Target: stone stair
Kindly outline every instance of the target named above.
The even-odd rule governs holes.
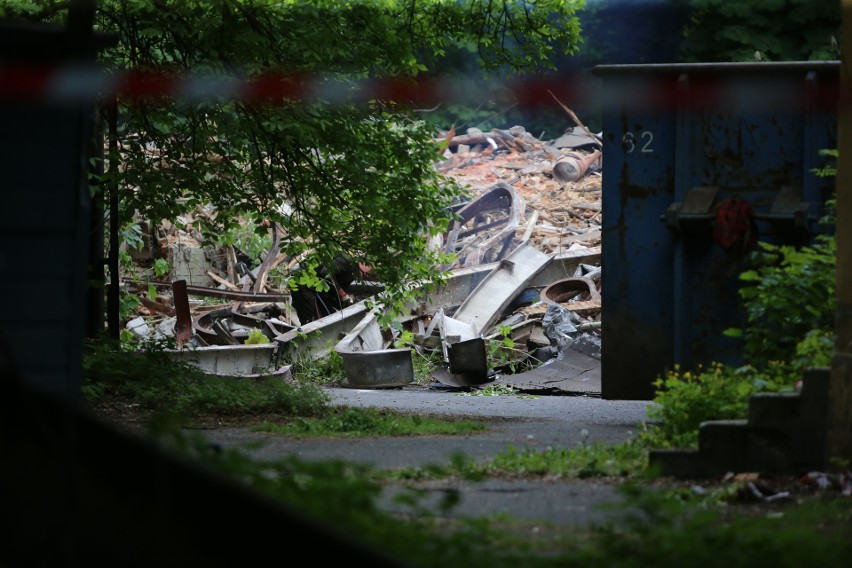
[[[830,367],[809,369],[803,378],[801,391],[794,393],[763,393],[752,395],[749,401],[748,418],[743,420],[717,420],[704,422],[699,426],[699,449],[653,449],[649,456],[651,468],[656,468],[660,475],[684,479],[716,478],[730,472],[755,472],[775,474],[799,474],[809,470],[825,470],[825,439]]]

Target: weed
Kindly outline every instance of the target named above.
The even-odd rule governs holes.
[[[381,481],[414,481],[452,475],[475,482],[499,471],[516,475],[559,476],[625,475],[628,471],[642,471],[646,454],[640,439],[613,446],[582,442],[573,448],[518,452],[510,448],[494,461],[480,465],[462,454],[454,454],[448,466],[427,466],[391,472],[336,460],[309,462],[292,455],[272,461],[249,458],[241,450],[213,447],[202,436],[177,429],[162,432],[159,441],[163,445],[284,504],[374,546],[416,568],[462,565],[473,568],[580,566],[598,568],[613,566],[751,566],[768,564],[782,566],[846,566],[852,543],[845,536],[852,521],[852,503],[848,499],[792,505],[768,515],[741,515],[728,506],[738,488],[734,485],[703,493],[685,489],[657,489],[638,484],[639,479],[627,479],[618,486],[624,500],[617,504],[619,515],[606,522],[566,532],[556,532],[546,542],[518,535],[519,522],[504,516],[450,520],[435,516],[434,511],[445,514],[462,505],[460,493],[451,488],[441,492],[438,502],[425,506],[422,499],[435,493],[404,486],[392,497],[395,503],[406,506],[410,514],[391,513],[378,505],[383,492]]]
[[[218,243],[233,246],[236,250],[245,254],[250,260],[250,269],[262,263],[263,256],[268,250],[272,243],[272,237],[266,233],[265,228],[255,223],[251,223],[247,222],[234,224],[226,231],[218,236]]]
[[[830,323],[833,317],[833,246],[829,240],[811,247],[796,250],[791,247],[777,247],[766,245],[758,268],[744,272],[741,277],[745,284],[741,290],[748,314],[749,326],[743,330],[727,330],[728,335],[745,337],[745,356],[750,364],[736,368],[716,363],[690,371],[675,369],[656,381],[655,406],[649,407],[648,416],[658,422],[648,435],[651,442],[661,447],[693,447],[697,446],[698,428],[701,421],[745,417],[748,409],[748,397],[756,392],[790,390],[808,367],[829,365],[834,341]],[[802,301],[807,305],[807,309],[801,309]]]
[[[657,389],[653,405],[649,406],[647,412],[648,417],[657,422],[651,429],[641,434],[651,443],[659,447],[697,447],[699,424],[706,420],[741,418],[746,414],[748,406],[748,396],[766,386],[747,368],[736,369],[719,363],[714,363],[706,367],[700,366],[694,371],[683,371],[678,367],[653,383]]]
[[[396,348],[403,348],[407,347],[412,348],[415,346],[415,337],[414,333],[408,330],[399,329],[399,333],[398,337],[394,340],[393,347]]]
[[[164,351],[155,349],[130,352],[110,343],[91,344],[84,360],[84,384],[82,390],[86,399],[95,404],[104,397],[111,396],[132,400],[144,410],[152,412],[164,412],[189,417],[204,415],[227,415],[246,416],[270,413],[293,414],[305,416],[321,415],[325,411],[329,398],[320,389],[311,385],[295,385],[276,378],[265,377],[255,379],[209,376],[187,363],[173,361]]]
[[[511,446],[482,466],[490,475],[497,473],[517,475],[528,475],[566,477],[616,476],[629,477],[639,474],[647,469],[648,461],[648,447],[636,439],[619,444],[608,445],[597,441],[590,444],[582,442],[575,448],[548,448],[542,451],[530,449],[519,451]]]
[[[402,329],[398,322],[393,326],[398,334],[393,343],[393,348],[409,348],[412,350],[414,379],[415,384],[424,385],[430,384],[433,380],[431,374],[441,363],[441,356],[440,351],[427,349],[421,345],[416,344],[416,335],[409,330]]]
[[[159,278],[163,277],[169,274],[171,268],[167,260],[159,258],[154,261],[153,268],[154,274]]]
[[[419,385],[427,385],[433,382],[432,372],[441,365],[442,361],[441,356],[439,352],[431,352],[423,348],[417,347],[413,347],[413,360],[414,382]]]
[[[270,339],[265,336],[261,330],[257,329],[250,330],[247,339],[243,342],[246,344],[266,344],[270,343]]]
[[[748,319],[746,328],[727,330],[728,335],[743,337],[745,344],[745,357],[751,364],[760,367],[771,361],[787,361],[806,334],[815,329],[832,330],[834,321],[836,245],[835,238],[821,235],[813,245],[804,247],[780,246],[760,242],[760,250],[752,254],[752,267],[741,274],[740,295],[744,303]]]
[[[401,413],[386,409],[368,408],[355,408],[344,406],[334,406],[321,417],[309,419],[298,417],[281,424],[265,422],[253,428],[254,431],[321,436],[325,435],[364,436],[399,436],[441,434],[468,434],[484,430],[485,426],[479,422],[464,420],[449,421],[414,415]]]
[[[119,317],[122,322],[131,319],[131,316],[135,314],[137,310],[142,304],[140,298],[134,294],[121,294],[119,298]]]
[[[450,465],[439,465],[435,464],[398,469],[378,473],[382,478],[409,481],[417,481],[455,477],[471,481],[480,481],[485,479],[485,471],[473,460],[461,452],[454,452],[450,457]]]
[[[519,451],[511,445],[490,460],[477,463],[462,455],[455,456],[450,465],[399,469],[393,473],[394,479],[417,480],[456,477],[471,480],[480,480],[491,477],[521,477],[530,476],[556,478],[581,478],[599,476],[618,476],[624,478],[645,477],[648,467],[648,447],[641,439],[635,438],[623,443],[609,445],[598,442],[589,443],[584,439],[574,448],[548,448],[544,450],[527,449]]]
[[[511,326],[506,325],[504,326],[498,326],[498,336],[488,340],[488,362],[489,368],[498,369],[508,374],[515,374],[524,368],[523,361],[527,356],[527,351],[518,349],[516,343],[512,337],[512,330]]]
[[[732,515],[723,507],[696,507],[691,503],[672,499],[669,492],[650,490],[628,482],[621,487],[626,502],[619,508],[627,513],[621,523],[602,526],[583,553],[597,560],[592,565],[605,565],[619,558],[618,566],[659,566],[664,568],[687,565],[744,567],[756,564],[778,566],[842,566],[849,561],[844,557],[852,551],[850,541],[826,530],[827,526],[841,526],[848,529],[852,507],[846,501],[827,504],[814,503],[787,509],[779,514],[766,516]]]
[[[518,394],[518,392],[513,386],[493,383],[483,387],[473,388],[471,390],[457,393],[456,396],[512,396]]]
[[[749,267],[738,276],[741,283],[739,292],[746,314],[744,327],[725,330],[725,335],[742,339],[745,365],[735,368],[717,363],[689,370],[676,368],[656,380],[655,406],[649,407],[648,415],[657,422],[645,435],[648,442],[661,447],[696,447],[699,423],[706,420],[746,417],[749,396],[757,392],[792,390],[807,368],[830,365],[834,343],[836,248],[836,236],[820,233],[809,246],[782,246],[759,242],[759,248],[748,257]],[[830,229],[836,222],[836,202],[833,198],[826,201],[826,214],[819,222]],[[836,176],[836,163],[812,170],[819,177]],[[819,153],[837,161],[837,150],[827,149]]]
[[[292,362],[291,370],[295,379],[301,383],[330,386],[342,384],[346,378],[342,357],[335,351],[329,347],[327,356],[320,358],[315,358],[309,354],[296,357]]]

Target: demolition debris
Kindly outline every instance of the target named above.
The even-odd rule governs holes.
[[[499,380],[522,389],[599,393],[601,282],[601,141],[582,126],[554,140],[540,141],[519,125],[505,129],[440,132],[437,139],[447,141],[444,160],[435,167],[468,188],[472,199],[456,208],[457,219],[436,244],[456,260],[440,268],[450,272],[445,286],[429,294],[400,319],[401,327],[412,332],[416,349],[440,354],[446,366],[433,372],[433,379],[445,386],[467,388]],[[127,291],[138,296],[142,304],[126,326],[138,339],[176,337],[175,358],[195,363],[207,373],[231,376],[290,375],[290,362],[297,356],[324,357],[332,347],[343,359],[349,385],[372,388],[400,387],[414,382],[410,347],[394,347],[400,331],[380,328],[376,312],[365,305],[381,288],[361,266],[346,278],[332,273],[332,297],[312,297],[313,305],[325,308],[310,314],[302,310],[287,286],[275,287],[268,278],[272,269],[291,271],[299,262],[281,255],[279,244],[288,236],[273,225],[273,243],[258,266],[251,267],[241,251],[232,246],[213,247],[192,226],[215,212],[203,208],[178,220],[145,227],[144,234],[151,235],[138,250],[128,251],[140,267],[164,257],[171,272],[158,280],[127,275],[122,279]]]

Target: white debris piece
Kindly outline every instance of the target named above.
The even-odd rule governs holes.
[[[150,333],[150,329],[145,321],[142,317],[138,317],[126,323],[126,328],[133,332],[136,336],[140,338],[144,338],[148,337]]]

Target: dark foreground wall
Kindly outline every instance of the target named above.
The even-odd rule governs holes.
[[[0,521],[5,528],[0,555],[1,566],[91,567],[96,566],[146,567],[193,566],[217,567],[256,566],[287,562],[305,554],[320,566],[356,562],[375,567],[400,566],[380,553],[238,483],[162,450],[143,438],[117,430],[67,401],[18,379],[5,349],[0,357]]]

